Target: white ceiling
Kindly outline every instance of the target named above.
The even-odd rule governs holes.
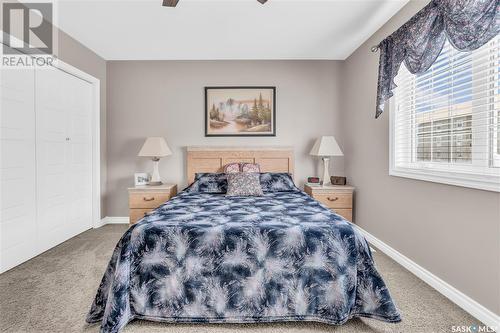
[[[237,59],[345,59],[405,4],[409,0],[270,0],[263,6],[256,0],[180,0],[176,8],[161,7],[162,0],[121,1],[113,0],[101,1],[63,0],[57,2],[56,25],[107,60],[194,60]]]

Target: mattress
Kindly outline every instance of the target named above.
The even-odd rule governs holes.
[[[301,191],[295,191],[266,193],[263,197],[228,197],[218,194],[183,191],[125,232],[114,251],[87,317],[89,323],[101,322],[101,332],[119,332],[130,320],[139,319],[176,323],[233,323],[295,321],[314,321],[339,325],[354,317],[368,317],[390,322],[400,322],[400,315],[381,276],[377,271],[367,242],[354,225],[347,221]]]

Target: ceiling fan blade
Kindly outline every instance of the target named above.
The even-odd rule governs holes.
[[[177,4],[179,0],[163,0],[163,6],[170,7],[176,7]]]
[[[170,7],[176,7],[177,4],[179,0],[163,0],[163,6]],[[264,4],[268,1],[266,0],[256,0],[262,4]]]

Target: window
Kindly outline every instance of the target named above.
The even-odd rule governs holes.
[[[447,42],[438,58],[429,70],[421,74],[413,75],[402,64],[395,82],[397,86],[390,106],[391,132],[391,148],[390,175],[399,176],[496,191],[500,190],[500,38],[498,36],[479,49],[472,52],[459,52]]]

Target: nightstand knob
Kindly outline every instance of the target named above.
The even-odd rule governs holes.
[[[150,198],[143,197],[143,200],[146,201],[154,201],[155,200],[154,197],[150,197]]]
[[[328,197],[327,198],[328,201],[333,201],[331,202],[336,201],[340,198],[336,197],[334,198]]]

